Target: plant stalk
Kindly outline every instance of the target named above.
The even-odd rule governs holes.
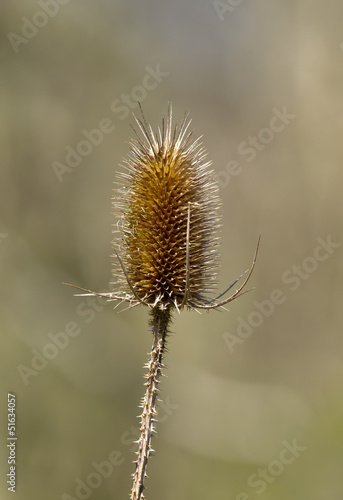
[[[136,465],[135,471],[133,475],[133,483],[130,500],[144,500],[144,484],[149,456],[152,451],[151,444],[151,440],[152,436],[155,432],[154,424],[157,414],[156,404],[158,391],[158,386],[163,366],[163,357],[166,347],[166,340],[170,318],[170,309],[161,310],[154,306],[151,312],[150,326],[152,327],[153,339],[151,351],[149,360],[146,366],[149,370],[145,376],[146,380],[145,385],[147,390],[141,404],[142,411],[140,417],[140,437],[138,441],[138,447]]]

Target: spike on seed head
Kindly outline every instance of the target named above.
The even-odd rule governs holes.
[[[114,198],[115,213],[119,218],[114,247],[120,258],[115,261],[114,274],[117,278],[116,284],[130,296],[133,304],[138,301],[160,309],[204,306],[210,302],[204,296],[215,287],[218,262],[218,239],[217,232],[220,227],[218,185],[209,169],[210,162],[205,161],[206,154],[198,139],[193,141],[188,130],[190,122],[186,114],[179,127],[172,128],[172,109],[169,105],[167,120],[162,119],[162,128],[155,134],[146,122],[142,111],[142,120],[135,118],[141,134],[130,142],[130,152],[123,164],[124,172],[119,174],[120,186]]]

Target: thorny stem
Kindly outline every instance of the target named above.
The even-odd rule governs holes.
[[[154,424],[157,415],[156,404],[159,380],[161,375],[163,366],[162,361],[166,346],[166,340],[170,318],[170,309],[161,310],[154,306],[151,312],[151,317],[150,324],[152,328],[153,336],[152,346],[149,360],[147,364],[148,371],[146,377],[146,392],[141,404],[142,410],[140,418],[140,437],[138,441],[138,447],[136,464],[136,468],[133,477],[133,483],[130,500],[144,500],[144,496],[143,492],[147,466],[150,453],[152,451],[151,444],[151,438],[155,431]]]

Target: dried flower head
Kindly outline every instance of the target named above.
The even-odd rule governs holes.
[[[137,138],[131,139],[129,156],[123,163],[124,172],[118,173],[118,187],[113,198],[113,204],[118,221],[115,228],[113,272],[115,292],[103,294],[80,288],[90,294],[130,303],[130,307],[142,304],[164,310],[174,307],[179,311],[185,307],[199,309],[213,309],[221,307],[250,290],[242,291],[250,277],[255,264],[259,243],[258,241],[251,267],[242,274],[222,294],[211,300],[207,295],[215,289],[219,259],[220,200],[218,194],[219,188],[213,171],[209,169],[211,162],[205,161],[206,153],[199,139],[192,140],[192,132],[187,131],[191,122],[186,113],[181,123],[172,130],[172,108],[169,104],[167,119],[162,119],[162,126],[155,134],[146,121],[141,107],[142,120],[134,116],[141,135],[134,129]],[[245,279],[239,287],[230,297],[218,302],[245,274]]]
[[[143,137],[131,141],[129,158],[123,162],[124,173],[119,174],[121,185],[114,197],[115,211],[119,218],[115,242],[115,248],[121,260],[115,259],[114,273],[116,277],[116,285],[127,291],[133,304],[137,301],[164,309],[171,305],[179,309],[184,306],[193,307],[208,304],[205,294],[213,290],[215,284],[218,262],[218,248],[219,208],[218,185],[214,178],[214,173],[207,168],[211,163],[205,161],[205,152],[198,140],[191,141],[192,133],[188,132],[190,122],[186,114],[180,125],[172,131],[172,110],[169,106],[167,121],[162,120],[162,127],[155,135],[143,117],[143,121],[135,118]]]

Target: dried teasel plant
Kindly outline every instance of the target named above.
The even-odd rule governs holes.
[[[141,108],[142,119],[135,118],[140,134],[134,129],[137,138],[131,140],[129,157],[123,163],[124,172],[118,175],[118,186],[114,198],[114,207],[118,220],[115,231],[113,271],[116,291],[109,293],[98,293],[81,288],[88,295],[100,296],[121,303],[128,302],[129,308],[142,304],[150,308],[150,324],[153,335],[152,347],[147,367],[145,395],[141,403],[140,430],[136,463],[130,500],[144,500],[144,483],[151,446],[151,438],[155,431],[154,424],[157,415],[156,402],[171,314],[174,309],[179,312],[185,308],[198,310],[220,309],[249,290],[244,290],[254,268],[259,244],[259,237],[251,266],[225,292],[212,299],[208,295],[215,290],[218,266],[218,231],[220,225],[218,185],[213,172],[209,170],[210,162],[205,161],[206,153],[200,142],[200,138],[193,140],[189,128],[190,122],[187,113],[179,126],[172,127],[172,108],[170,104],[166,121],[162,118],[162,126],[156,135],[147,123]],[[227,293],[244,276],[242,283],[230,297],[223,298]]]

